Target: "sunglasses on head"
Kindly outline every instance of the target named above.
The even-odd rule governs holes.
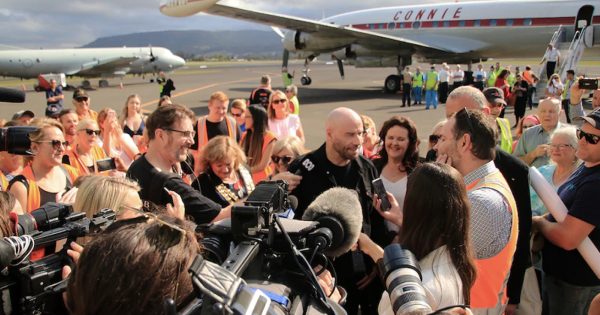
[[[47,141],[35,141],[38,143],[50,143],[53,147],[55,150],[59,150],[61,147],[61,146],[65,148],[69,145],[68,141],[53,140],[49,140]]]
[[[88,99],[88,97],[77,97],[76,100],[77,102],[81,102],[89,100]]]
[[[89,129],[85,129],[83,130],[87,133],[86,134],[91,136],[94,135],[98,135],[100,134],[100,130]]]
[[[273,162],[273,163],[278,164],[280,160],[283,164],[289,164],[294,158],[290,156],[281,156],[283,157],[273,155],[271,158]]]
[[[580,139],[585,138],[586,142],[590,144],[598,144],[596,143],[600,142],[600,136],[587,133],[580,129],[577,130],[577,135],[578,139]]]
[[[272,104],[277,104],[284,103],[287,101],[283,99],[273,99],[272,102]]]

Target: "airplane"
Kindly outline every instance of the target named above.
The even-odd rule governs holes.
[[[21,78],[36,78],[39,74],[58,73],[63,73],[68,76],[78,76],[87,78],[94,77],[103,77],[99,82],[100,87],[107,87],[109,82],[103,78],[115,77],[122,77],[128,74],[134,74],[157,73],[161,71],[171,71],[185,65],[185,59],[175,55],[168,49],[160,47],[123,47],[119,48],[83,48],[61,49],[42,49],[0,50],[0,75]],[[83,85],[89,85],[89,81],[85,80]]]
[[[302,85],[309,85],[312,81],[308,74],[310,62],[319,54],[330,54],[338,64],[340,75],[344,77],[344,62],[357,67],[396,67],[399,74],[387,76],[384,85],[385,92],[397,92],[400,87],[400,74],[404,67],[411,64],[413,57],[419,62],[469,64],[484,61],[490,58],[522,58],[541,57],[555,33],[561,30],[555,41],[568,48],[572,38],[581,39],[585,47],[596,49],[600,44],[600,8],[597,1],[571,0],[505,0],[443,3],[375,8],[344,13],[317,21],[288,15],[259,11],[221,3],[217,0],[171,0],[160,5],[160,11],[166,16],[183,17],[203,12],[209,14],[245,20],[269,25],[283,37],[284,56],[283,65],[287,65],[290,52],[294,52],[306,60],[301,81]],[[281,32],[280,28],[289,29],[286,33]]]

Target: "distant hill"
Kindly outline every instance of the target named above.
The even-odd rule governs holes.
[[[282,52],[281,39],[278,35],[270,31],[251,30],[229,31],[213,31],[191,30],[187,31],[165,31],[138,33],[98,38],[94,41],[81,47],[85,48],[131,46],[158,46],[168,48],[174,53],[185,58],[201,56],[230,55],[228,56],[247,57],[254,56],[273,57],[280,56]]]

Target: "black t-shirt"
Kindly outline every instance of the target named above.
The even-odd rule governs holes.
[[[343,187],[350,189],[355,189],[357,185],[357,181],[359,177],[358,174],[358,170],[354,168],[352,163],[349,163],[345,166],[339,166],[335,165],[328,160],[326,160],[326,167],[327,173],[331,172],[336,182],[336,186]]]
[[[127,177],[137,181],[141,188],[139,195],[142,200],[150,201],[158,205],[164,206],[168,203],[173,203],[172,199],[163,188],[165,187],[179,194],[181,197],[185,206],[186,215],[191,215],[198,224],[211,222],[221,211],[221,206],[202,195],[199,191],[194,189],[182,180],[182,178],[175,174],[161,172],[149,163],[144,155],[133,162],[127,172]]]
[[[269,101],[270,96],[272,92],[268,89],[266,88],[258,88],[252,91],[252,92],[249,100],[251,105],[256,104],[261,104],[265,109],[268,107]]]
[[[597,227],[600,226],[600,204],[597,199],[600,194],[600,165],[588,168],[582,164],[574,173],[558,190],[558,194],[568,210],[570,215]],[[579,253],[577,249],[569,251],[565,250],[546,240],[543,251],[543,268],[545,272],[561,280],[574,285],[583,286],[596,286],[600,285],[600,281]],[[596,248],[600,248],[600,232],[598,228],[595,228],[588,236]]]
[[[216,123],[206,120],[207,138],[209,140],[216,136],[223,135],[229,135],[226,118],[221,121]],[[194,138],[194,144],[190,148],[194,150],[198,150],[198,138],[199,134],[197,132]],[[240,143],[239,142],[241,137],[241,132],[239,126],[235,125],[236,131],[236,142]],[[194,130],[198,130],[198,121],[194,125]]]

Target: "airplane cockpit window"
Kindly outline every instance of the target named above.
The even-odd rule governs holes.
[[[507,19],[506,21],[506,25],[509,26],[513,26],[514,22],[515,21],[511,19]]]
[[[489,25],[493,27],[493,26],[497,26],[497,20],[493,19],[491,20],[490,21]]]
[[[416,21],[418,22],[414,22],[413,24],[413,28],[415,29],[419,29],[421,25],[420,26],[420,22]]]
[[[527,26],[531,26],[532,24],[532,19],[526,19],[523,21],[523,25]]]

